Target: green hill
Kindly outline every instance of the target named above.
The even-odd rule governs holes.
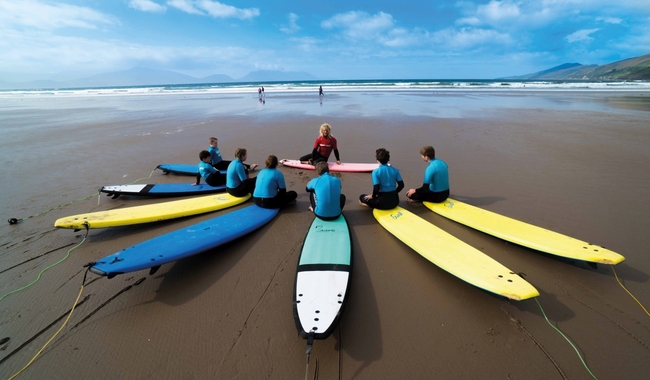
[[[584,65],[576,63],[569,63],[554,67],[550,69],[520,76],[504,78],[505,79],[538,80],[650,80],[650,54],[603,65]]]

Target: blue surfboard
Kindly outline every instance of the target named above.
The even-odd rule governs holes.
[[[217,247],[247,234],[261,227],[273,219],[278,213],[280,209],[266,209],[253,205],[218,217],[156,237],[107,256],[99,260],[90,267],[91,272],[111,278],[116,275],[140,270],[152,268],[152,273],[161,265],[200,253]]]
[[[198,168],[197,164],[161,164],[156,167],[161,170],[166,174],[170,173],[180,175],[191,175],[195,176],[198,172]]]
[[[301,337],[308,339],[309,347],[311,339],[325,339],[332,333],[340,318],[348,294],[352,263],[352,249],[350,233],[346,219],[342,214],[337,220],[327,221],[315,218],[307,233],[298,262],[297,271],[295,280],[293,309],[295,323]]]
[[[190,183],[184,183],[182,184],[136,184],[109,186],[105,186],[100,189],[100,192],[106,193],[114,198],[124,195],[133,196],[151,196],[158,197],[200,195],[226,191],[226,185],[214,187],[204,183],[197,185],[193,185]]]

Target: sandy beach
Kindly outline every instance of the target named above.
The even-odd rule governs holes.
[[[253,94],[50,97],[8,97],[0,100],[0,145],[2,152],[2,218],[27,218],[18,224],[0,226],[0,297],[35,280],[43,269],[65,258],[61,263],[44,272],[34,285],[0,299],[0,346],[0,377],[7,378],[22,369],[60,327],[78,295],[85,274],[85,264],[145,240],[233,211],[229,210],[147,225],[86,231],[56,230],[54,220],[75,214],[155,203],[173,199],[93,196],[101,186],[131,183],[190,183],[193,178],[164,174],[155,167],[162,163],[198,163],[198,151],[208,148],[208,136],[218,136],[222,154],[229,159],[239,147],[248,149],[248,163],[263,163],[270,153],[291,160],[308,153],[322,123],[330,123],[344,162],[374,162],[375,148],[387,148],[408,189],[421,186],[425,165],[418,153],[422,145],[434,145],[438,156],[449,164],[452,198],[611,249],[627,258],[614,268],[622,284],[650,310],[650,269],[648,219],[650,212],[650,92],[549,91],[523,92],[364,92],[309,94],[267,94],[264,104]],[[547,323],[544,315],[571,340],[597,379],[646,379],[650,368],[650,317],[617,282],[611,266],[565,260],[510,244],[436,215],[423,206],[406,202],[403,190],[400,205],[464,241],[526,278],[542,294],[535,300],[512,302],[463,282],[426,260],[379,226],[369,210],[358,205],[358,195],[372,191],[370,174],[346,173],[340,175],[347,201],[344,212],[350,226],[353,244],[353,267],[349,300],[339,326],[328,339],[315,342],[308,368],[305,355],[306,341],[299,337],[292,315],[293,284],[302,242],[312,220],[305,186],[315,172],[281,167],[289,189],[298,191],[298,200],[262,229],[214,250],[163,266],[153,276],[143,270],[109,279],[89,274],[80,301],[66,326],[18,379],[304,379],[360,379],[592,379],[571,345]]]

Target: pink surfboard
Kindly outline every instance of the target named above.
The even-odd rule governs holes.
[[[377,163],[341,163],[340,165],[332,162],[328,162],[330,172],[370,172],[378,167],[380,165]],[[280,161],[284,166],[309,170],[315,170],[315,166],[307,164],[303,164],[298,160],[290,160],[284,159]]]

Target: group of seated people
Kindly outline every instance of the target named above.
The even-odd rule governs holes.
[[[211,136],[209,149],[200,152],[196,185],[200,183],[202,177],[209,186],[226,186],[226,191],[233,196],[241,197],[251,193],[257,206],[265,208],[281,208],[296,201],[297,195],[296,191],[287,191],[283,174],[277,169],[278,159],[274,154],[267,158],[265,167],[253,178],[249,178],[249,171],[254,171],[258,164],[249,165],[244,163],[247,158],[247,150],[239,147],[235,152],[235,158],[232,162],[223,160],[219,151],[217,138]],[[327,161],[331,152],[335,153],[337,164],[340,164],[339,153],[329,125],[323,124],[311,154],[301,157],[301,161],[313,165],[318,175],[307,183],[306,191],[310,193],[310,209],[319,219],[330,220],[338,218],[345,204],[346,198],[341,192],[342,187],[340,179],[329,174],[329,166]],[[399,203],[398,193],[405,187],[399,169],[389,165],[390,152],[382,147],[375,151],[375,157],[379,165],[372,173],[373,190],[371,194],[362,194],[359,198],[359,204],[367,207],[387,210],[396,207]],[[449,186],[448,167],[445,162],[435,157],[435,149],[431,146],[425,146],[420,151],[421,158],[427,163],[422,187],[406,191],[407,200],[411,202],[420,202],[425,201],[437,203],[445,201],[449,195]],[[225,175],[219,170],[226,170]]]

